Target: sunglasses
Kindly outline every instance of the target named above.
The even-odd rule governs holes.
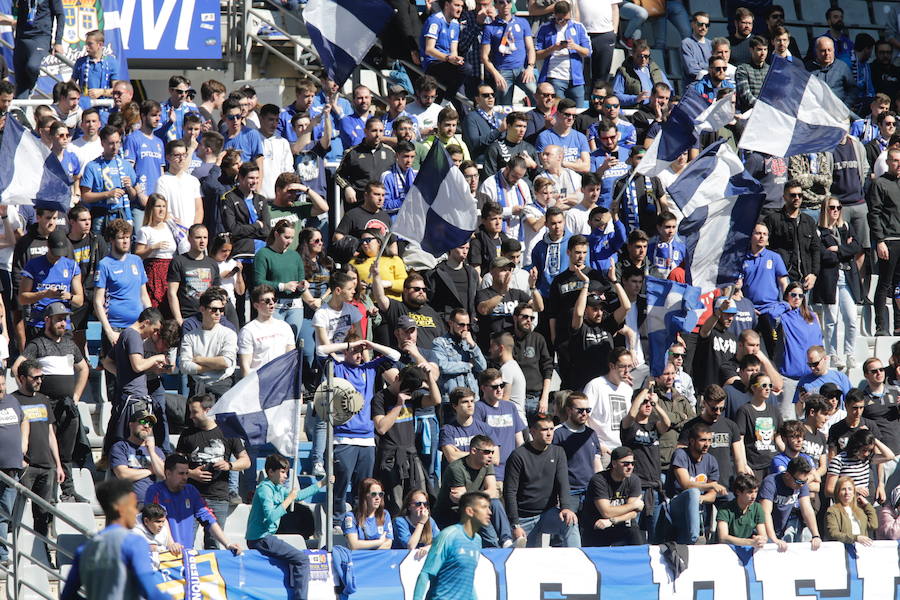
[[[595,95],[591,95],[591,100],[596,102],[598,101],[602,101],[606,99],[606,96]]]
[[[592,410],[593,409],[589,407],[585,407],[583,408],[579,407],[574,409],[580,414],[590,414]]]
[[[695,22],[695,24],[699,27],[703,28],[707,28],[711,25],[709,23],[699,22]]]
[[[174,88],[176,89],[172,89],[172,90],[175,94],[180,96],[188,94],[190,90],[185,90]]]
[[[606,103],[602,106],[604,106],[604,108],[612,109],[613,108],[618,108],[621,106],[618,104],[612,104]]]
[[[823,359],[819,359],[818,361],[810,362],[807,363],[807,364],[809,368],[813,368],[817,366],[821,363]]]
[[[467,329],[471,327],[470,323],[462,323],[454,322],[454,325],[461,328],[465,328]]]
[[[372,498],[377,498],[375,497],[383,498],[385,494],[382,490],[377,492],[375,491],[371,491],[367,494]]]
[[[275,302],[276,302],[274,298],[264,298],[260,299],[260,302],[266,304],[275,304]]]
[[[482,97],[486,98],[489,97],[493,97],[496,95],[492,92],[486,92],[488,93],[483,93],[479,94],[481,98]]]
[[[634,467],[634,461],[619,461],[620,465],[624,467]]]
[[[671,352],[670,355],[674,358],[684,358],[686,354],[684,353],[677,353]]]
[[[490,385],[489,387],[494,390],[501,390],[505,388],[506,384],[504,381],[503,383]]]
[[[727,67],[717,66],[716,67],[712,67],[712,70],[715,71],[721,71],[723,72],[727,70]]]
[[[840,211],[842,210],[842,206],[838,205],[836,206],[832,205],[827,207],[829,210]]]
[[[648,53],[643,53],[636,55],[640,58],[645,59],[649,59],[651,55]]]
[[[792,298],[801,298],[805,296],[805,293],[791,292],[787,295]]]
[[[756,387],[763,389],[771,389],[773,384],[769,383],[758,383],[757,382]]]
[[[537,316],[533,315],[520,314],[519,317],[520,318],[526,319],[531,321],[535,321]]]
[[[427,507],[429,502],[425,501],[411,501],[413,502],[409,502],[410,506],[421,507]]]
[[[869,375],[870,374],[875,374],[880,372],[882,373],[886,371],[886,368],[882,367],[880,368],[873,368],[868,370]]]
[[[239,114],[231,114],[233,115],[228,115],[227,114],[226,119],[233,121],[243,119],[243,116]]]
[[[495,450],[495,449],[491,448],[489,449],[479,448],[475,448],[475,450],[487,456],[494,454]]]
[[[223,313],[225,309],[225,306],[221,307],[207,306],[206,309],[214,313]]]
[[[709,406],[708,404],[708,407],[711,412],[719,414],[719,413],[723,413],[725,410],[725,406]]]
[[[800,193],[787,193],[788,196],[794,198],[802,197],[802,192]]]
[[[419,292],[425,292],[427,288],[423,286],[410,286],[405,289],[412,291]]]
[[[360,240],[360,242],[363,244],[368,244],[374,241],[376,239],[374,238],[365,238]]]
[[[149,418],[143,418],[137,421],[139,425],[145,426],[149,426],[153,425],[153,421]]]

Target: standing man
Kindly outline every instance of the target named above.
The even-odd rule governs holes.
[[[737,98],[737,110],[742,112],[747,111],[754,106],[770,66],[766,61],[768,54],[768,42],[762,36],[753,36],[748,43],[749,55],[747,61],[739,62],[735,75],[735,79]]]
[[[204,222],[204,208],[199,180],[188,172],[188,167],[191,159],[188,148],[184,141],[178,139],[167,143],[165,149],[168,171],[160,177],[157,183],[156,191],[167,199],[169,215],[184,233],[191,225]]]
[[[482,540],[477,530],[490,524],[491,512],[490,496],[482,490],[464,493],[459,500],[460,523],[444,528],[435,539],[416,582],[413,600],[472,600],[476,598],[474,587],[476,568],[481,554]]]
[[[556,96],[572,100],[578,107],[584,103],[584,87],[583,60],[591,54],[591,42],[583,24],[571,19],[571,5],[567,0],[562,0],[553,4],[553,19],[542,25],[535,36],[536,58],[544,61],[538,81],[550,83],[554,89]]]
[[[821,245],[816,222],[811,216],[801,211],[801,206],[803,199],[803,187],[799,180],[791,179],[784,185],[784,205],[781,211],[769,214],[764,220],[769,232],[769,247],[780,255],[791,280],[801,282],[804,290],[812,290],[820,269],[821,254],[820,249]],[[900,153],[898,153],[898,170],[900,170]],[[888,275],[888,285],[892,276]],[[870,211],[870,223],[872,218]]]
[[[207,393],[218,399],[232,387],[232,375],[236,367],[237,335],[234,331],[220,323],[224,313],[226,301],[218,288],[209,288],[199,298],[201,320],[201,327],[186,333],[182,340],[179,355],[179,370],[190,377],[190,387],[192,394]]]
[[[495,461],[497,481],[504,481],[505,466],[509,457],[515,449],[523,444],[524,440],[523,433],[526,427],[513,403],[504,399],[506,385],[499,370],[492,368],[488,368],[480,373],[478,377],[481,401],[475,404],[475,418],[484,422],[491,428],[492,433],[491,437],[497,444]]]
[[[453,390],[462,387],[472,390],[476,400],[478,387],[476,376],[488,366],[481,350],[475,342],[471,329],[471,317],[463,308],[452,309],[447,319],[448,334],[434,339],[432,349],[440,374],[440,386],[444,397],[447,398]]]
[[[514,86],[518,86],[533,103],[534,94],[536,89],[534,68],[536,59],[531,24],[523,18],[512,15],[512,2],[508,0],[493,0],[498,14],[490,23],[485,23],[481,43],[481,60],[486,72],[493,78],[493,88],[499,96],[498,101],[501,105],[512,105]]]
[[[543,335],[534,330],[537,313],[533,307],[526,303],[519,303],[513,311],[513,357],[520,367],[525,378],[525,412],[527,417],[539,413],[548,414],[550,388],[554,369],[553,358]]]
[[[18,401],[12,396],[6,393],[6,376],[5,369],[0,369],[0,445],[3,449],[0,453],[0,470],[10,477],[18,480],[25,466],[24,455],[28,448],[29,443],[30,421],[26,418]],[[7,536],[16,494],[16,489],[0,482],[0,536],[5,540]],[[9,551],[5,544],[0,544],[0,563],[5,567],[9,568]]]
[[[475,103],[475,109],[467,114],[463,120],[463,138],[470,151],[472,160],[478,163],[484,162],[484,156],[487,149],[493,142],[501,138],[506,123],[494,111],[496,94],[491,86],[485,84],[478,87]]]
[[[590,380],[583,390],[588,399],[588,405],[591,409],[588,424],[598,434],[601,444],[600,449],[605,461],[614,448],[621,446],[620,431],[622,420],[630,409],[633,392],[631,377],[634,362],[631,352],[619,346],[609,354],[608,373]]]
[[[876,335],[885,336],[891,334],[887,330],[888,324],[886,300],[897,284],[897,265],[900,260],[900,188],[897,183],[900,178],[900,149],[891,149],[887,150],[887,163],[888,171],[874,181],[867,194],[867,201],[869,206],[868,219],[870,231],[870,243],[876,250],[879,277],[874,296]]]
[[[709,31],[710,23],[710,15],[705,12],[696,12],[692,15],[691,26],[692,32],[691,36],[684,39],[681,44],[681,54],[684,74],[686,78],[692,81],[700,78],[702,72],[705,71],[712,53],[712,47],[711,42],[706,36]]]
[[[594,475],[602,470],[602,461],[599,438],[594,430],[587,426],[591,409],[588,405],[588,399],[583,393],[573,392],[567,397],[564,408],[567,419],[555,428],[552,444],[562,447],[566,455],[570,493],[575,500],[575,512],[580,514],[585,494]]]
[[[174,258],[170,264],[167,276],[168,287],[167,296],[171,313],[179,325],[199,312],[199,296],[211,287],[220,285],[220,274],[217,262],[206,254],[208,239],[207,228],[201,224],[194,224],[188,231],[189,251]]]
[[[256,253],[265,246],[270,230],[269,202],[259,191],[259,186],[262,180],[262,171],[256,164],[244,162],[238,170],[238,184],[222,198],[222,214],[225,231],[230,232],[233,240],[232,257],[249,264]],[[248,286],[252,288],[251,269],[246,269],[243,275]]]
[[[136,174],[135,185],[148,196],[157,191],[157,184],[164,170],[165,164],[165,156],[164,143],[154,132],[159,126],[161,119],[161,105],[154,100],[145,100],[140,107],[141,125],[139,129],[130,133],[125,137],[122,150],[126,161],[130,163]],[[166,197],[171,211],[171,198]]]
[[[847,63],[842,60],[836,60],[834,40],[826,36],[821,36],[815,40],[815,51],[816,61],[811,65],[810,74],[819,79],[832,90],[839,99],[849,106],[853,106],[856,100],[857,94],[856,83],[850,68]]]
[[[64,55],[64,49],[62,44],[65,16],[61,0],[44,0],[30,1],[20,0],[15,3],[17,18],[15,24],[15,41],[13,53],[13,65],[16,75],[16,99],[28,99],[40,75],[40,67],[45,57],[50,53],[54,55]]]
[[[598,1],[584,0],[575,0],[579,18],[588,33],[591,45],[590,70],[591,81],[597,82],[609,79],[613,56],[620,19],[620,0],[602,0]]]
[[[99,135],[103,151],[99,157],[87,164],[80,182],[80,186],[82,202],[91,209],[93,232],[98,233],[103,231],[108,221],[117,218],[121,218],[129,222],[133,221],[131,205],[144,206],[146,201],[146,194],[134,186],[137,178],[133,168],[121,155],[121,133],[116,127],[106,126],[100,130]]]
[[[445,98],[453,100],[463,81],[464,75],[462,67],[464,63],[464,58],[457,53],[460,35],[460,24],[458,20],[463,10],[464,0],[440,0],[441,11],[433,14],[427,18],[422,28],[420,54],[426,74],[432,76],[442,85],[443,89],[438,88],[438,104],[442,103]]]

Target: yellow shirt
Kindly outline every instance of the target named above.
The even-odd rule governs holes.
[[[382,256],[379,262],[379,272],[381,280],[390,283],[385,285],[385,292],[388,297],[399,301],[402,300],[403,285],[407,275],[407,271],[404,261],[398,256],[390,257]],[[359,276],[360,280],[372,284],[372,278],[370,274],[371,265],[374,263],[374,257],[369,257],[363,263],[352,262]]]

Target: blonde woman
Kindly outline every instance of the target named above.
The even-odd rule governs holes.
[[[837,480],[834,495],[835,504],[828,508],[825,518],[825,532],[828,540],[846,543],[859,543],[866,546],[871,545],[878,527],[878,521],[876,513],[871,503],[857,494],[853,478],[845,475]]]
[[[138,232],[135,240],[134,253],[144,261],[144,266],[147,276],[147,290],[152,307],[158,307],[165,299],[168,285],[166,279],[169,265],[177,250],[177,245],[169,222],[168,202],[162,194],[154,193],[148,197],[143,219],[143,225]]]

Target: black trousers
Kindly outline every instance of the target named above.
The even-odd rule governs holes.
[[[587,83],[592,86],[593,82],[599,80],[608,81],[610,77],[610,73],[615,46],[616,36],[616,32],[608,32],[604,33],[593,33],[589,34],[591,43],[592,51],[590,59],[590,67],[591,81]],[[590,93],[591,89],[586,89],[586,93]]]
[[[53,491],[56,474],[56,468],[47,468],[29,465],[23,472],[20,483],[48,502],[54,502],[54,496]],[[35,531],[47,537],[51,515],[35,503],[32,503],[32,512]]]
[[[893,297],[893,293],[898,281],[897,268],[900,261],[900,240],[885,241],[888,251],[888,260],[878,259],[878,271],[879,279],[874,293],[875,321],[876,331],[880,332],[885,331],[888,325],[888,309],[886,305],[886,300]],[[895,328],[900,325],[900,323],[895,323]]]
[[[22,38],[16,39],[13,57],[16,83],[15,95],[17,99],[26,99],[30,97],[32,91],[35,86],[40,74],[40,68],[43,58],[49,54],[52,39],[48,35],[32,38]]]

